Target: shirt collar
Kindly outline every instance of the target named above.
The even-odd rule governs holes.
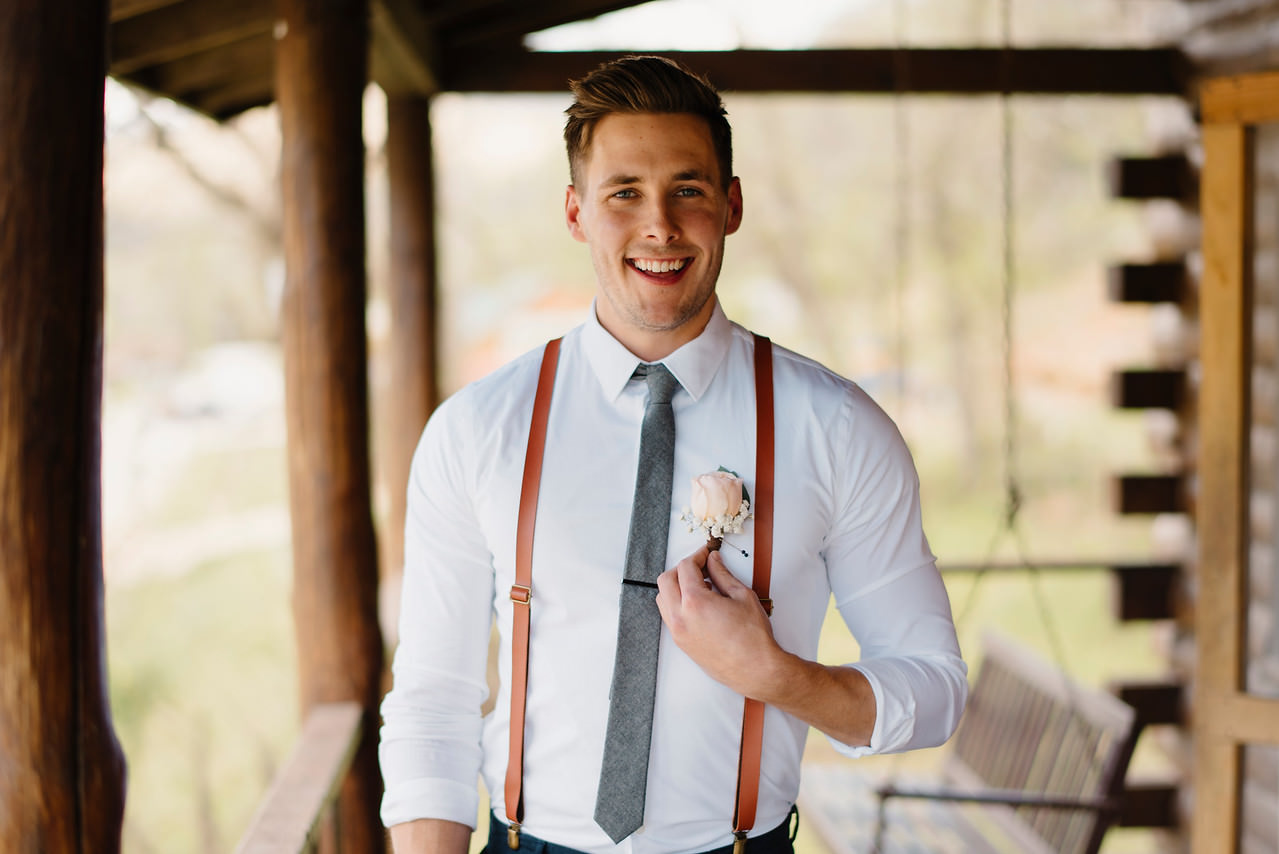
[[[705,392],[726,357],[731,341],[731,324],[716,299],[711,317],[701,334],[661,360],[695,401]],[[641,361],[599,324],[593,301],[588,319],[583,328],[583,350],[607,397],[614,401],[625,387]]]

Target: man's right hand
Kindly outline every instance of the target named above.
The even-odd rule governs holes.
[[[421,819],[392,826],[390,832],[395,854],[468,854],[472,829],[466,825],[450,821],[433,819]]]

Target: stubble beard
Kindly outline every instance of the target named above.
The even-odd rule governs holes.
[[[651,332],[669,332],[682,328],[701,313],[705,306],[713,298],[714,292],[713,287],[703,294],[699,292],[693,300],[676,306],[675,315],[665,318],[654,316],[655,312],[645,310],[642,305],[632,305],[624,307],[632,326]]]
[[[657,316],[655,311],[647,309],[641,300],[623,302],[620,291],[616,296],[607,289],[604,294],[619,315],[626,318],[632,327],[646,331],[663,333],[680,329],[698,316],[715,297],[716,286],[722,263],[722,245],[718,262],[714,268],[707,271],[709,278],[709,285],[699,287],[688,294],[688,300],[677,304],[674,308],[674,315],[664,319]]]

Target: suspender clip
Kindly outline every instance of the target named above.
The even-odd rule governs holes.
[[[733,854],[745,854],[747,839],[747,831],[734,831]]]
[[[759,600],[761,605],[765,611],[766,614],[771,617],[773,610],[773,602],[772,598],[762,597]]]
[[[511,587],[510,596],[511,600],[518,604],[529,605],[531,598],[531,587],[522,585],[516,584]]]
[[[520,847],[520,823],[514,822],[508,826],[507,839],[508,847],[512,850],[518,850]]]

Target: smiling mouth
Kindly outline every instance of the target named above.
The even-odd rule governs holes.
[[[631,267],[640,272],[652,276],[673,276],[682,272],[688,265],[691,259],[687,258],[661,259],[631,258],[626,261]]]

